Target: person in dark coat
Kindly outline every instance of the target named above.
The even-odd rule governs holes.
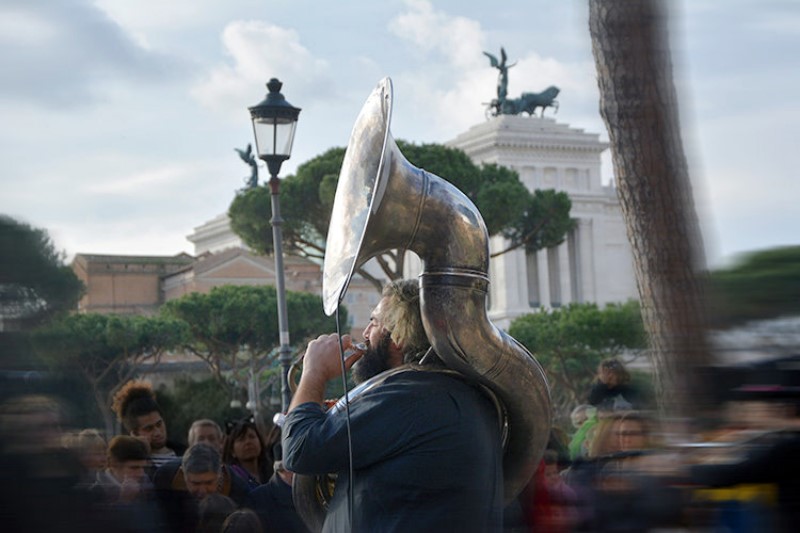
[[[587,402],[602,411],[623,410],[641,409],[639,392],[630,384],[631,379],[630,375],[621,362],[613,357],[602,361],[599,365],[596,378],[589,392]]]
[[[752,391],[747,391],[748,387],[741,393],[746,399],[755,401],[762,400],[771,402],[786,414],[772,419],[768,416],[761,421],[764,427],[771,427],[777,431],[765,434],[758,439],[765,442],[748,450],[739,461],[728,463],[696,464],[689,466],[688,478],[693,483],[714,488],[729,487],[740,484],[755,484],[774,485],[777,489],[777,514],[773,530],[781,532],[794,532],[800,522],[800,387],[776,385],[762,388],[752,387]]]
[[[322,531],[442,531],[479,532],[498,531],[502,528],[503,480],[500,420],[492,401],[476,386],[449,372],[423,371],[413,364],[431,348],[422,325],[418,284],[414,279],[387,284],[363,334],[369,347],[344,361],[359,383],[381,373],[383,381],[350,402],[349,417],[352,447],[353,475],[350,471],[347,415],[342,411],[326,414],[324,406],[325,384],[341,373],[340,338],[337,334],[321,336],[309,344],[305,354],[301,378],[282,428],[284,465],[296,474],[337,473],[336,485]],[[353,344],[347,334],[341,338],[344,348]],[[349,515],[352,492],[352,523]]]
[[[98,473],[97,481],[88,489],[95,498],[97,511],[105,518],[108,530],[119,532],[145,532],[152,533],[165,531],[165,523],[151,483],[145,472],[148,464],[149,448],[143,440],[125,435],[118,435],[111,440],[108,446],[108,468]]]
[[[249,491],[246,482],[234,474],[222,464],[220,455],[217,449],[205,443],[198,443],[188,449],[181,460],[168,462],[156,471],[153,482],[164,513],[173,532],[193,532],[197,523],[198,513],[197,502],[212,493],[220,493],[233,499],[238,506],[242,505]]]
[[[283,464],[281,446],[279,441],[273,448],[273,455],[276,459],[274,465],[274,473],[267,483],[256,488],[249,493],[244,505],[257,513],[261,521],[263,533],[309,533],[308,529],[296,510],[292,495],[292,483],[293,473],[287,470]]]

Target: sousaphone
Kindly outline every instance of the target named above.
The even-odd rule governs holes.
[[[487,303],[489,255],[488,234],[483,218],[473,203],[457,188],[443,179],[410,164],[400,152],[391,136],[392,84],[388,77],[380,81],[367,99],[354,125],[340,173],[327,240],[323,272],[323,303],[326,314],[331,315],[343,299],[356,268],[381,253],[395,248],[414,251],[422,259],[423,271],[419,278],[423,324],[432,347],[448,368],[487,388],[502,407],[505,434],[503,463],[505,501],[511,501],[531,479],[545,448],[551,428],[551,412],[549,390],[543,369],[531,354],[521,344],[491,323],[486,313]],[[296,475],[292,490],[297,510],[311,530],[321,530],[330,488],[325,476]],[[379,374],[352,392],[350,402],[363,389],[378,385],[385,377]]]

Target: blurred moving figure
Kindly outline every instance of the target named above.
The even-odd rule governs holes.
[[[630,384],[631,379],[630,375],[621,362],[613,357],[602,361],[598,367],[596,379],[591,388],[588,395],[587,403],[594,406],[603,411],[641,409],[639,392]]]
[[[182,532],[194,531],[198,517],[198,502],[208,495],[218,493],[230,497],[239,507],[244,502],[248,489],[244,480],[233,474],[222,463],[220,454],[215,448],[205,443],[197,443],[188,449],[181,460],[172,461],[159,468],[155,473],[154,482],[159,500],[172,530]]]
[[[300,516],[297,514],[292,495],[292,485],[293,473],[286,469],[283,463],[280,427],[276,426],[269,433],[267,443],[272,443],[272,456],[274,460],[274,473],[268,482],[251,491],[246,500],[244,506],[256,512],[260,519],[262,528],[264,533],[307,533],[308,530]]]
[[[577,496],[575,492],[564,480],[561,476],[557,451],[548,448],[544,454],[533,480],[532,504],[527,510],[526,515],[529,531],[536,532],[561,533],[568,533],[575,530],[579,520],[579,515],[577,507]]]
[[[152,485],[145,472],[148,466],[149,448],[144,441],[131,436],[121,435],[113,438],[108,446],[108,468],[98,474],[98,480],[90,489],[99,504],[99,511],[105,526],[109,531],[130,532],[163,532],[165,525],[158,505],[155,499]]]
[[[50,533],[55,531],[69,533],[86,533],[104,531],[92,512],[91,499],[88,491],[80,489],[81,482],[85,480],[83,468],[76,454],[61,445],[63,436],[62,425],[65,421],[63,405],[53,397],[42,395],[24,395],[7,399],[0,407],[0,524],[3,533]]]
[[[588,404],[582,404],[573,409],[571,415],[571,419],[573,426],[576,430],[569,443],[568,447],[570,460],[574,460],[581,457],[585,457],[588,453],[588,445],[590,441],[591,434],[598,422],[598,415],[597,408]]]
[[[236,511],[227,517],[222,526],[221,533],[262,533],[261,524],[256,513],[248,509],[244,509]]]
[[[763,493],[768,494],[770,486],[777,488],[777,514],[773,524],[768,515],[751,507],[749,515],[740,513],[721,520],[746,521],[781,532],[796,532],[800,519],[800,388],[793,385],[760,385],[739,387],[740,398],[749,397],[755,409],[760,413],[758,424],[761,429],[772,429],[747,447],[743,456],[733,462],[697,464],[689,466],[689,479],[694,483],[710,487],[730,487],[742,484],[761,484]]]
[[[226,518],[238,508],[237,504],[230,498],[218,493],[213,493],[204,497],[198,504],[198,523],[196,533],[219,533],[221,530]]]
[[[98,430],[94,429],[85,429],[78,432],[65,435],[62,442],[65,447],[75,453],[82,465],[84,469],[82,484],[87,489],[96,482],[99,474],[105,470],[107,466],[107,454],[108,446],[106,440]]]
[[[567,481],[575,491],[578,500],[579,519],[575,531],[608,532],[640,532],[662,527],[683,526],[683,493],[678,489],[672,487],[672,479],[662,475],[653,437],[653,421],[646,413],[630,411],[626,412],[613,411],[601,415],[590,444],[588,456],[575,461],[567,474]]]

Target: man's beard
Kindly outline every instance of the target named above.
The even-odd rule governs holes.
[[[359,384],[390,368],[389,363],[390,357],[389,348],[391,341],[391,336],[387,333],[382,337],[377,346],[370,346],[361,358],[352,366],[352,375],[355,383]]]

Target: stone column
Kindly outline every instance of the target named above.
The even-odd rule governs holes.
[[[550,307],[551,305],[550,295],[549,266],[547,258],[547,249],[536,251],[538,274],[539,274],[540,304],[545,307]]]
[[[546,250],[548,268],[550,299],[550,306],[563,305],[563,297],[561,293],[561,276],[558,252],[557,247],[551,247]]]
[[[526,262],[525,268],[527,281],[527,298],[529,305],[533,308],[537,308],[542,305],[541,289],[537,253],[526,252],[525,256]]]
[[[581,276],[581,260],[578,233],[578,226],[569,232],[566,243],[569,254],[569,264],[571,295],[571,301],[577,303],[581,303],[585,302],[583,291]]]
[[[566,240],[558,246],[558,253],[560,277],[561,295],[562,304],[565,305],[573,301],[573,296],[571,292],[571,275],[570,268],[569,253]]]
[[[595,273],[593,247],[593,223],[592,219],[586,218],[579,218],[577,228],[578,236],[578,247],[581,260],[579,264],[582,293],[583,301],[594,302],[597,298],[597,294],[595,286]]]

